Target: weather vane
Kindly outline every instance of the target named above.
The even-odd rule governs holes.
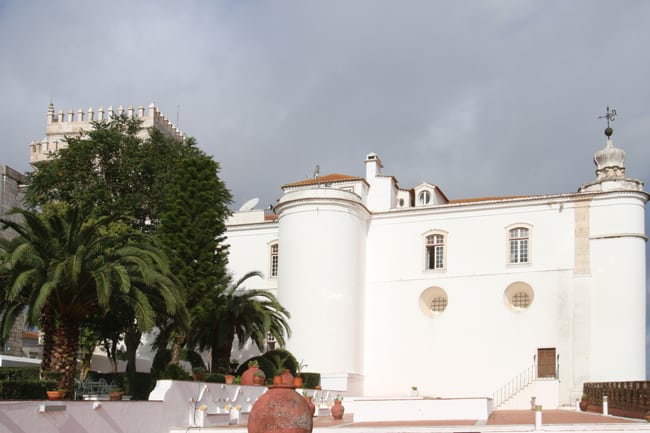
[[[605,130],[605,134],[608,138],[609,137],[613,134],[613,130],[610,126],[610,122],[613,122],[617,113],[615,109],[611,109],[611,111],[609,106],[607,106],[607,111],[606,115],[603,116],[599,116],[598,119],[603,119],[604,117],[607,121],[607,127]]]

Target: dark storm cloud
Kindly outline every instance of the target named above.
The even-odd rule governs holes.
[[[50,99],[62,110],[114,105],[145,105],[152,101],[222,164],[222,174],[239,203],[255,195],[270,203],[280,195],[279,185],[311,175],[317,163],[323,172],[363,173],[362,161],[368,152],[377,152],[384,161],[385,174],[396,175],[404,188],[426,180],[439,185],[450,197],[572,191],[593,177],[592,153],[603,144],[603,123],[596,120],[609,103],[619,110],[614,142],[628,152],[628,173],[647,179],[647,110],[649,61],[644,44],[649,38],[650,7],[646,2],[550,1],[437,2],[433,1],[221,2],[31,2],[7,1],[0,10],[1,64],[0,87],[5,98],[0,110],[5,142],[2,160],[20,169],[27,169],[28,142],[44,135],[45,110]]]

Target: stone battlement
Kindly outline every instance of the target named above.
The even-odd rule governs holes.
[[[92,123],[108,121],[117,116],[125,115],[130,119],[138,119],[142,121],[141,128],[137,135],[142,138],[148,137],[150,128],[156,128],[166,135],[184,141],[185,135],[152,103],[146,108],[141,105],[136,109],[130,104],[126,110],[120,105],[115,111],[111,105],[106,111],[102,106],[95,111],[92,107],[85,111],[81,109],[76,111],[69,109],[66,114],[61,108],[56,114],[53,103],[49,104],[47,115],[46,136],[42,139],[30,142],[30,164],[49,159],[52,153],[67,146],[66,137],[77,136],[85,130],[93,129]]]

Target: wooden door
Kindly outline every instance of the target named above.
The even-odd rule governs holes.
[[[552,378],[556,377],[556,348],[538,348],[537,363],[537,373],[538,378]]]

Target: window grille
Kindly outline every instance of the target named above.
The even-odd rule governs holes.
[[[529,307],[531,302],[529,294],[524,292],[518,292],[513,295],[512,299],[512,303],[513,307],[523,309],[525,309]]]
[[[278,275],[278,261],[279,257],[278,252],[279,252],[278,245],[276,242],[275,244],[271,245],[271,271],[270,273],[271,277],[277,277]]]
[[[446,309],[447,305],[447,298],[442,296],[438,296],[438,297],[433,298],[430,305],[431,311],[438,313],[442,312]]]

